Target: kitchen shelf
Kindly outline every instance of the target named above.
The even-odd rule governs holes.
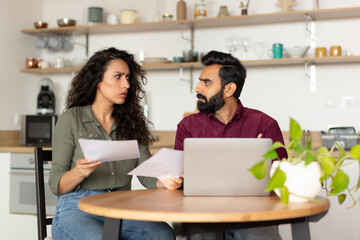
[[[61,68],[34,68],[24,69],[20,69],[20,72],[29,73],[43,74],[52,73],[52,74],[59,73],[71,73],[79,71],[82,68],[80,67],[65,67]]]
[[[242,64],[247,67],[266,66],[289,65],[302,65],[306,63],[311,64],[315,64],[319,65],[326,64],[356,63],[360,63],[360,56],[340,56],[336,57],[322,57],[320,58],[316,57],[294,58],[272,59],[260,60],[256,60],[242,61]],[[142,65],[145,70],[178,70],[179,68],[190,69],[190,68],[197,69],[201,68],[202,66],[200,62],[184,62],[182,63],[168,63],[146,64]],[[66,67],[64,68],[49,68],[43,69],[39,68],[23,69],[20,70],[21,72],[42,74],[45,73],[64,73],[75,72],[79,71],[82,67]]]
[[[310,17],[314,20],[341,19],[352,18],[358,18],[360,15],[360,7],[355,7],[353,8],[346,8],[328,9],[285,12],[261,14],[255,14],[240,16],[232,16],[220,18],[191,19],[175,21],[153,22],[139,22],[128,24],[107,25],[107,24],[88,26],[61,27],[57,28],[31,29],[24,29],[20,31],[23,33],[30,34],[36,36],[45,33],[55,33],[70,34],[74,33],[83,34],[97,34],[112,33],[133,32],[154,31],[177,30],[179,29],[179,25],[185,25],[191,28],[199,29],[204,28],[229,27],[233,26],[250,25],[276,23],[291,22],[304,21],[306,16]]]

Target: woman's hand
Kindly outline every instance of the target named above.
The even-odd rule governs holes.
[[[161,180],[158,180],[156,184],[157,188],[165,188],[171,190],[175,190],[181,187],[183,183],[183,176],[179,177],[169,176],[171,177],[161,177]]]
[[[88,159],[77,159],[76,162],[76,166],[72,169],[65,173],[61,178],[58,187],[58,193],[63,194],[71,191],[77,186],[96,169],[101,163],[101,161],[94,161],[94,162]]]
[[[76,160],[76,168],[75,166],[76,171],[79,175],[79,176],[87,178],[101,163],[101,161],[92,161],[88,159],[81,158]]]

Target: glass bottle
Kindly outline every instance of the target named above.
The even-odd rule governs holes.
[[[199,19],[202,18],[206,18],[207,16],[207,5],[204,0],[200,0],[202,1],[197,1],[197,3],[195,5],[195,18]]]
[[[227,6],[220,6],[220,7],[217,17],[225,17],[229,16],[229,12],[228,11]]]

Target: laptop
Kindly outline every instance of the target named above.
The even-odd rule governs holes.
[[[184,140],[184,196],[267,196],[270,192],[264,192],[269,180],[269,174],[264,180],[257,180],[248,170],[256,163],[264,159],[262,155],[266,153],[272,144],[272,140],[268,138],[188,138]],[[268,161],[268,170],[270,170],[270,161]]]

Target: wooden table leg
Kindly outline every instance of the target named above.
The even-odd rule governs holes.
[[[106,218],[105,217],[104,222],[102,237],[102,240],[119,240],[121,239],[121,235],[122,219]]]

